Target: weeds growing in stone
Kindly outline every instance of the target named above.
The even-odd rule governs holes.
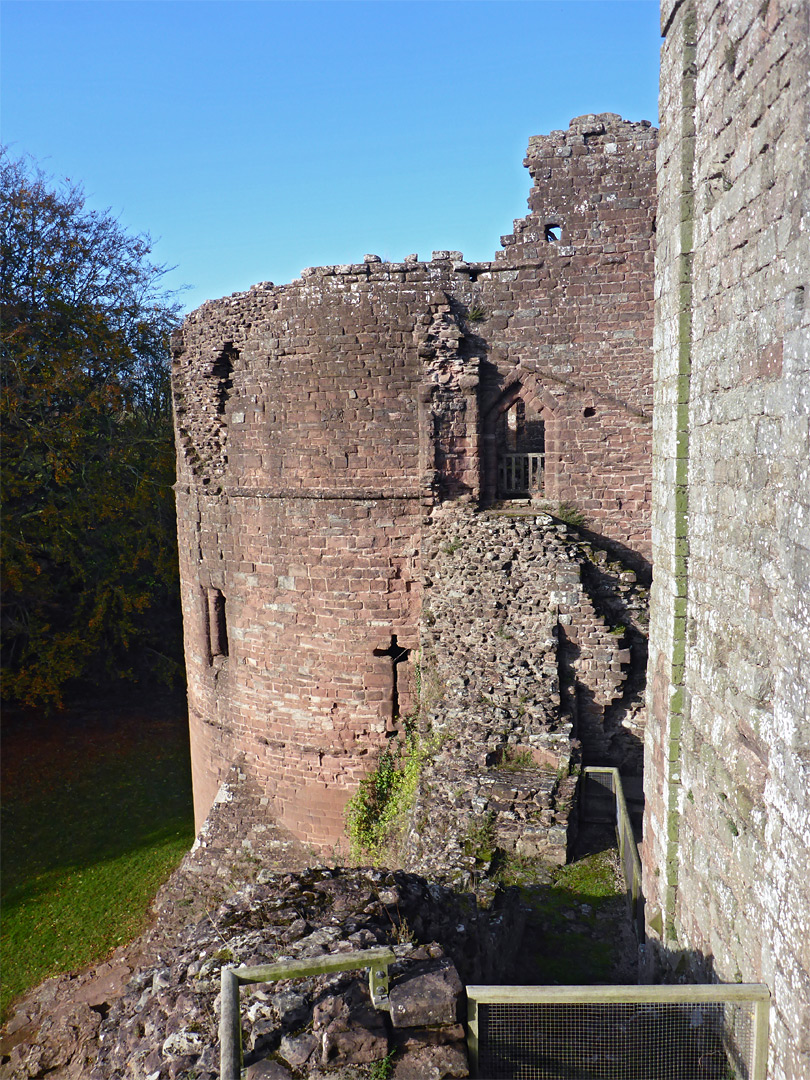
[[[396,1052],[395,1050],[390,1052],[383,1058],[370,1064],[368,1074],[369,1080],[387,1080],[392,1076],[394,1067],[393,1059]]]
[[[537,767],[533,754],[529,748],[508,746],[504,750],[501,755],[497,765],[499,769],[510,771],[516,771],[533,768]]]
[[[585,525],[586,521],[586,517],[577,507],[570,503],[564,502],[560,502],[554,512],[554,516],[566,523],[576,527],[581,527]]]
[[[436,748],[436,741],[421,736],[406,721],[406,735],[394,737],[382,754],[376,768],[364,777],[357,792],[348,802],[345,814],[351,853],[357,860],[368,856],[375,862],[380,861],[391,847],[395,846],[405,826],[415,798],[419,778],[423,764]]]
[[[493,858],[496,850],[495,829],[495,814],[491,811],[479,819],[474,819],[469,825],[463,841],[463,850],[465,855],[473,857],[477,864],[489,864]]]

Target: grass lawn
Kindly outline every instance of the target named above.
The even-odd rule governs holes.
[[[147,925],[149,904],[156,891],[194,841],[187,728],[182,704],[142,707],[113,704],[49,718],[20,712],[3,721],[3,846],[1,962],[3,979],[1,1003],[4,1016],[10,1001],[49,976],[93,963],[138,934]]]

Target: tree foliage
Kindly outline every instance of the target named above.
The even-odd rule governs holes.
[[[0,316],[0,412],[3,452],[2,611],[4,696],[29,704],[61,705],[64,691],[78,680],[98,684],[114,678],[171,677],[179,671],[179,607],[173,493],[174,469],[169,388],[168,335],[178,316],[178,307],[160,283],[166,269],[150,261],[150,238],[129,234],[110,213],[88,210],[81,186],[53,183],[26,160],[13,161],[5,151],[0,158]]]

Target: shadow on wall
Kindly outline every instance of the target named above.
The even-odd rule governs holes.
[[[652,581],[653,571],[651,562],[637,551],[618,541],[600,533],[596,533],[582,526],[575,526],[582,539],[596,546],[605,549],[614,558],[619,560],[636,573],[640,583],[644,588],[649,588]]]
[[[652,939],[648,936],[647,943],[640,947],[639,972],[639,983],[646,985],[663,983],[710,984],[717,982],[714,969],[714,959],[697,950],[686,949],[680,950],[667,949],[658,939]]]
[[[631,664],[631,676],[624,682],[621,696],[608,705],[598,702],[594,691],[577,676],[575,664],[582,654],[581,647],[567,637],[564,626],[559,625],[557,629],[560,646],[559,679],[562,706],[573,720],[573,737],[580,745],[580,765],[616,766],[624,774],[643,775],[643,740],[623,725],[623,721],[635,707],[643,703],[645,681],[643,672],[634,672]]]

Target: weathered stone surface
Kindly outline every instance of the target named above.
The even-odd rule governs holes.
[[[354,982],[344,994],[325,997],[316,1004],[313,1013],[313,1033],[321,1042],[321,1065],[350,1064],[364,1064],[384,1058],[388,1054],[389,1045],[387,1028],[381,1013],[377,1012],[370,1003],[367,987]]]
[[[8,1062],[2,1066],[2,1075],[11,1079],[35,1077],[47,1075],[55,1080],[84,1080],[95,1059],[101,1016],[87,1004],[83,1003],[63,1005],[44,1019],[37,1033],[37,1043],[21,1042],[11,1050]]]
[[[284,1036],[280,1041],[279,1053],[292,1067],[299,1067],[306,1063],[319,1045],[319,1040],[315,1035],[306,1033],[296,1036]]]
[[[395,1063],[392,1075],[393,1080],[446,1080],[444,1078],[469,1077],[469,1070],[465,1045],[458,1042],[454,1044],[438,1045],[425,1044],[420,1046],[415,1044],[407,1046],[407,1055]]]
[[[649,552],[652,287],[655,128],[602,113],[584,135],[578,118],[569,129],[531,140],[526,161],[533,183],[528,210],[493,261],[471,265],[456,252],[436,251],[430,263],[377,261],[309,270],[287,287],[260,286],[198,308],[174,338],[174,384],[178,458],[178,516],[196,812],[201,825],[230,766],[243,753],[248,774],[264,790],[274,817],[307,842],[330,847],[343,838],[343,806],[391,732],[395,717],[414,711],[423,586],[422,541],[430,543],[432,515],[443,503],[490,506],[503,493],[499,470],[510,451],[545,455],[535,493],[552,503],[575,503],[592,529],[644,559]]]
[[[281,1063],[265,1059],[249,1066],[245,1072],[245,1080],[291,1080],[293,1075],[290,1070],[284,1067]]]
[[[423,973],[426,964],[442,965],[445,947],[468,977],[479,981],[499,977],[499,968],[486,967],[491,954],[501,961],[512,954],[521,918],[517,910],[482,911],[474,902],[410,874],[366,869],[314,869],[296,874],[261,872],[262,884],[247,885],[199,920],[167,939],[157,926],[140,946],[141,966],[121,995],[96,1012],[83,1002],[69,1003],[70,980],[53,980],[41,990],[39,1007],[49,1003],[50,1013],[38,1019],[36,1041],[21,1041],[0,1068],[3,1080],[32,1080],[47,1073],[56,1080],[178,1080],[192,1073],[200,1080],[216,1080],[219,1066],[218,1027],[220,976],[223,966],[272,962],[278,959],[335,953],[390,944],[397,958],[392,970],[394,981],[407,979],[411,969]],[[280,1056],[292,1068],[319,1077],[383,1058],[389,1052],[391,1020],[370,1005],[367,974],[360,971],[245,987],[240,991],[245,1054],[256,1065],[269,1055]],[[241,802],[238,782],[227,805],[230,813]],[[408,926],[408,944],[397,944],[400,924]],[[439,1042],[453,1043],[457,1034],[451,1030]],[[299,933],[291,936],[289,927],[298,924]],[[34,1017],[33,1000],[25,1018]],[[183,873],[178,873],[178,887],[183,887]]]
[[[450,960],[430,961],[397,980],[390,990],[391,1020],[395,1028],[452,1024],[460,1019],[460,1006],[463,988],[455,967]]]
[[[497,849],[540,857],[551,866],[564,863],[574,838],[569,822],[577,784],[572,775],[582,760],[617,766],[625,773],[640,775],[644,717],[643,693],[646,658],[646,588],[639,575],[609,553],[548,515],[517,511],[480,513],[467,508],[445,507],[435,513],[423,543],[424,593],[421,643],[422,721],[436,748],[423,770],[403,853],[409,867],[432,877],[479,889]]]
[[[164,1041],[161,1049],[164,1057],[170,1058],[183,1057],[192,1055],[196,1057],[201,1053],[206,1044],[206,1040],[201,1033],[184,1028],[170,1034]]]
[[[810,1075],[810,964],[807,950],[810,726],[810,344],[810,151],[809,138],[810,22],[806,0],[741,0],[731,5],[708,0],[667,0],[662,7],[661,131],[656,268],[656,396],[654,452],[654,588],[651,607],[649,724],[647,734],[644,861],[651,965],[646,976],[767,983],[772,994],[769,1078],[803,1080]]]

